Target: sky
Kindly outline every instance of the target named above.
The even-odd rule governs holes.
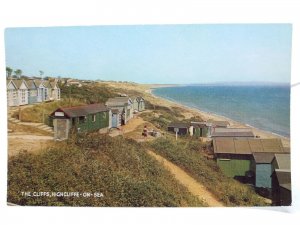
[[[71,77],[80,79],[130,81],[141,83],[186,84],[224,82],[290,82],[291,66],[292,25],[288,24],[232,24],[214,25],[154,25],[61,27],[29,28],[7,28],[5,32],[5,43],[6,65],[14,69],[21,69],[24,75],[39,75],[40,70],[44,71],[44,76],[52,76]]]

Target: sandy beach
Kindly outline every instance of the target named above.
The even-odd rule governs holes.
[[[248,125],[223,116],[211,113],[206,112],[199,109],[194,108],[183,105],[179,103],[162,98],[158,96],[154,95],[152,91],[157,88],[168,87],[181,86],[183,85],[169,84],[145,84],[129,83],[107,82],[100,82],[117,89],[125,90],[129,90],[138,92],[143,93],[143,97],[147,100],[157,105],[160,105],[168,107],[176,107],[182,109],[181,114],[183,115],[188,119],[195,116],[200,116],[203,120],[207,120],[211,119],[216,121],[225,120],[230,123],[230,127],[241,128],[251,128],[254,134],[262,138],[280,138],[282,141],[284,147],[290,147],[290,139],[286,137],[266,131]]]
[[[284,147],[290,147],[290,139],[286,137],[266,131],[256,128],[251,126],[231,119],[223,116],[211,113],[205,112],[195,108],[189,107],[173,101],[159,97],[153,94],[152,90],[158,88],[163,87],[174,86],[176,85],[163,85],[159,86],[157,85],[153,85],[155,86],[150,86],[150,88],[144,91],[152,97],[156,103],[166,106],[171,107],[179,107],[184,109],[183,113],[182,113],[186,118],[190,118],[193,116],[198,116],[202,117],[203,120],[208,120],[210,119],[218,121],[222,120],[226,120],[230,123],[230,127],[239,128],[251,128],[254,134],[262,138],[280,138],[282,141]]]

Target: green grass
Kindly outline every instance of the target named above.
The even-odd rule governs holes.
[[[214,160],[208,159],[202,154],[198,150],[196,146],[202,146],[199,142],[192,139],[186,140],[179,140],[176,142],[172,139],[168,138],[168,139],[159,138],[150,144],[154,151],[179,166],[200,182],[220,200],[228,206],[261,206],[265,205],[263,199],[256,194],[249,186],[240,183],[231,178],[227,178],[221,171]]]
[[[25,108],[21,110],[21,121],[26,122],[31,122],[44,123],[48,125],[51,125],[51,121],[49,119],[49,115],[55,110],[60,107],[68,107],[80,105],[84,105],[87,104],[83,101],[76,99],[62,99],[58,101],[49,102],[45,102],[41,103]],[[13,117],[19,118],[19,114],[17,111]]]
[[[171,174],[167,171],[155,160],[144,151],[142,146],[134,141],[125,139],[121,137],[112,138],[108,136],[99,136],[99,134],[90,134],[87,136],[80,136],[65,142],[58,143],[50,149],[46,149],[37,154],[24,153],[10,158],[8,164],[8,201],[19,205],[68,206],[125,206],[134,207],[143,206],[147,207],[178,206],[202,206],[205,204],[199,201],[196,197],[190,194],[187,189],[178,183]],[[105,196],[101,198],[51,197],[25,197],[21,195],[21,191],[28,191],[32,192],[37,191],[54,192],[61,191],[92,192],[100,192]]]

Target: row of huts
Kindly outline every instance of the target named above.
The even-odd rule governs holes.
[[[133,114],[145,110],[145,100],[141,97],[136,97],[132,98],[126,97],[116,97],[114,98],[109,98],[105,104],[94,104],[81,106],[69,107],[65,107],[59,108],[52,112],[50,116],[53,121],[54,131],[54,139],[59,140],[67,139],[69,136],[72,128],[76,128],[76,132],[89,132],[94,131],[107,132],[111,128],[117,128],[121,126],[126,124],[129,120],[133,118]]]
[[[8,106],[18,106],[30,104],[47,101],[56,100],[60,100],[60,89],[56,81],[51,82],[47,80],[37,79],[7,79],[7,102]]]
[[[241,181],[254,184],[257,190],[263,190],[267,197],[272,197],[273,204],[278,205],[291,205],[291,183],[290,160],[290,149],[283,147],[281,139],[263,139],[255,136],[251,128],[231,128],[226,121],[208,121],[206,122],[172,123],[168,126],[168,131],[175,132],[176,130],[179,135],[188,135],[200,137],[209,137],[212,141],[213,153],[218,165],[225,175]]]

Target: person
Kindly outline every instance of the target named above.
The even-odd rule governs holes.
[[[148,133],[147,126],[145,124],[142,135],[145,137],[147,137]]]

